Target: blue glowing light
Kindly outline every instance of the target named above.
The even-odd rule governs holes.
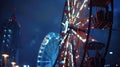
[[[5,43],[5,40],[3,40],[3,43]]]
[[[10,42],[9,38],[8,40],[7,38],[7,42]]]
[[[6,37],[5,33],[4,36],[5,37]]]
[[[4,29],[4,33],[5,32],[8,30]]]
[[[7,30],[9,31],[7,32],[12,33],[12,30],[10,29]]]
[[[11,36],[12,35],[8,34],[8,37],[11,38]]]

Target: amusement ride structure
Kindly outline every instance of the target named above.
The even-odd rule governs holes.
[[[65,2],[63,14],[61,22],[61,27],[60,34],[54,33],[52,32],[47,35],[44,39],[40,47],[37,60],[37,67],[104,67],[105,62],[105,58],[107,54],[110,43],[112,29],[113,19],[113,0],[66,0]]]

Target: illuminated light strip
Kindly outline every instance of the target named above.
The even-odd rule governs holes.
[[[76,17],[79,18],[79,13],[83,8],[85,4],[88,0],[84,0],[84,1],[77,14]]]
[[[68,36],[66,45],[64,46],[66,47],[65,56],[68,54],[67,51],[67,49],[69,45],[69,40],[70,36]]]
[[[66,47],[67,48],[68,48],[68,44],[69,45],[67,40]]]
[[[65,64],[65,61],[63,60],[61,60],[60,63]]]
[[[86,5],[85,3],[84,7],[88,6]]]
[[[43,56],[40,56],[43,51],[44,48],[45,50],[45,47],[48,43],[51,38],[50,35],[47,35],[44,39],[42,44],[41,45],[39,52],[40,55],[37,57],[41,58]]]
[[[74,8],[74,4],[72,2],[72,20],[74,17],[75,9]]]
[[[65,57],[67,55],[67,51],[65,51],[64,55],[65,53]]]
[[[66,33],[67,33],[68,29],[69,31],[68,26],[69,22],[67,20],[66,22],[61,24],[63,25],[65,29],[65,30],[61,32]]]
[[[67,0],[68,8],[68,13],[69,11],[68,15],[70,19],[71,14],[70,13],[70,2],[71,1]]]
[[[89,39],[94,42],[97,41],[97,40],[90,36],[89,35]],[[89,34],[86,33],[85,35],[87,36]]]
[[[64,57],[64,63],[66,63],[66,57]]]
[[[68,6],[68,10],[70,13],[70,6]]]
[[[70,6],[68,6],[68,10],[69,14],[68,12],[69,19],[71,15],[70,12]]]
[[[73,19],[72,24],[74,24],[76,20],[75,15],[76,11],[74,7],[77,1],[75,0],[74,1],[74,3],[72,3],[72,21]]]
[[[70,11],[68,15],[70,19],[71,16]]]
[[[48,39],[44,40],[47,41],[43,44],[46,45],[50,42],[49,41]]]
[[[73,44],[69,43],[71,52],[72,52],[72,45]]]
[[[75,16],[73,16],[75,12],[75,9],[73,9],[72,14],[73,18]]]
[[[68,45],[69,41],[68,41],[70,37],[71,36],[68,36],[66,46],[65,44],[66,50],[64,53],[65,57],[64,56],[64,61],[63,61],[65,65],[66,61],[66,57],[68,53],[67,50],[69,43]],[[66,39],[67,35],[66,35],[63,40],[64,41]]]
[[[71,58],[72,63],[72,67],[74,67],[73,55],[73,53],[71,56],[72,60]]]
[[[65,12],[66,19],[68,19],[68,17]]]
[[[75,25],[77,25],[81,24],[81,22],[80,22]]]
[[[80,21],[75,24],[76,25],[84,24],[88,23],[86,19],[86,23],[85,21]],[[76,18],[76,17],[75,16],[75,18]]]
[[[76,4],[77,0],[74,0],[74,7]]]
[[[75,8],[74,10],[75,2],[76,1],[72,1],[72,18],[74,18]]]
[[[79,10],[76,16],[78,19],[79,17]]]
[[[80,2],[79,4],[78,2],[76,7],[79,8]]]
[[[70,6],[70,2],[71,1],[67,0],[67,5]]]
[[[73,56],[73,54],[72,53],[68,53],[72,56],[71,57],[72,67],[74,67]],[[70,45],[71,47],[71,52],[72,52],[72,44]]]
[[[49,41],[49,39],[52,39],[50,38],[49,38],[47,35],[44,39],[42,44],[40,45],[47,45]]]
[[[83,40],[81,41],[85,43],[86,41],[86,39],[83,39],[76,31],[72,30],[73,33],[81,40]]]
[[[73,17],[75,17],[73,13],[72,12],[71,21],[70,19],[70,24],[74,24],[76,19]]]
[[[64,13],[67,19],[67,15],[66,12],[64,10],[65,13]]]
[[[38,58],[42,58],[42,55],[41,57],[43,50],[44,48],[45,50],[45,47],[49,41],[49,39],[52,39],[48,37],[50,36],[46,36],[43,41],[44,41],[41,45],[39,52]],[[40,63],[42,61],[39,60],[36,62]],[[45,46],[44,47],[44,45],[45,45]]]
[[[60,44],[63,44],[67,36],[68,35],[65,35]]]
[[[62,22],[62,25],[65,26],[65,23]]]

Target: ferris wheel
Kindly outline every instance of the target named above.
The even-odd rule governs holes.
[[[113,15],[113,1],[111,0],[103,0],[105,1],[99,0],[66,0],[64,8],[63,15],[61,22],[61,31],[60,33],[62,37],[62,39],[60,42],[61,45],[62,43],[62,47],[60,47],[59,53],[57,57],[56,61],[54,65],[54,67],[104,67],[105,57],[108,51],[108,50],[110,43],[111,33],[112,29]],[[90,50],[94,50],[94,55],[91,55],[92,51]]]
[[[37,62],[37,67],[104,67],[105,58],[107,54],[110,43],[111,33],[112,29],[113,17],[113,0],[103,0],[105,1],[99,0],[66,0],[64,7],[63,16],[62,15],[61,26],[60,35],[53,33],[49,33],[44,39],[39,50]]]
[[[56,33],[52,32],[48,33],[45,37],[42,42],[38,53],[37,62],[37,67],[52,67],[52,66],[55,62],[55,60],[58,54],[59,46],[58,44],[60,39],[60,35]]]

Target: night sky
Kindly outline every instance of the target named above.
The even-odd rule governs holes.
[[[60,29],[60,23],[62,16],[63,9],[65,1],[66,0],[0,0],[0,21],[2,21],[7,18],[9,18],[14,12],[16,16],[16,19],[19,23],[21,26],[20,30],[19,47],[19,64],[21,65],[25,64],[29,64],[31,67],[35,67],[37,62],[37,56],[40,45],[43,39],[47,33],[51,32],[55,32],[59,33]],[[120,0],[114,0],[114,21],[113,28],[114,30],[112,34],[111,45],[109,51],[113,51],[113,55],[108,55],[106,58],[110,60],[106,62],[108,63],[115,64],[120,62],[120,37],[119,39],[120,31],[120,7],[119,9],[120,4]],[[99,38],[101,38],[100,36]]]

